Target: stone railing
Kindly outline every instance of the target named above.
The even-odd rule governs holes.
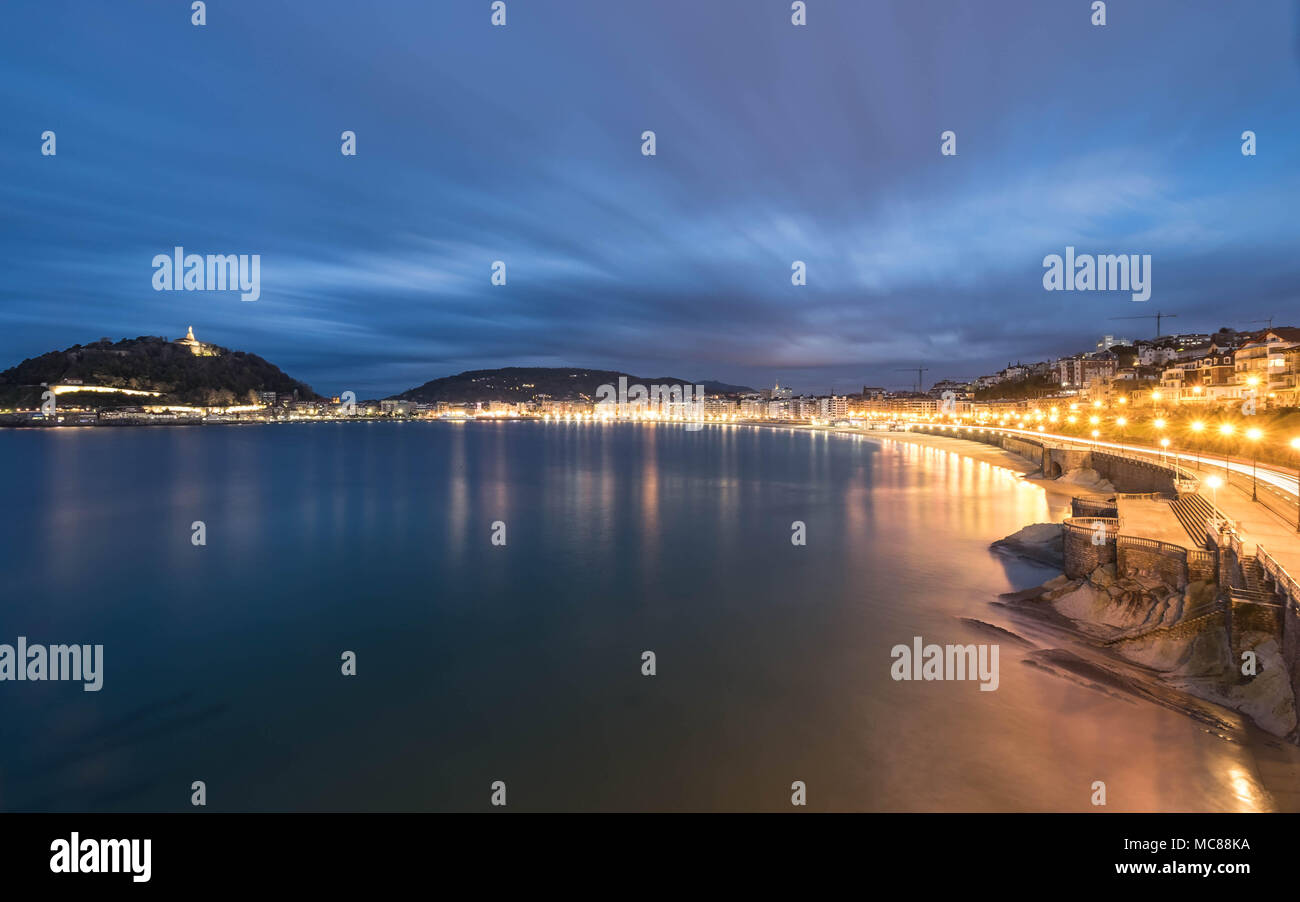
[[[1123,547],[1129,547],[1140,548],[1176,557],[1185,558],[1188,552],[1186,548],[1180,545],[1147,538],[1132,536],[1118,536],[1118,542]]]
[[[1256,545],[1256,558],[1262,569],[1275,583],[1278,593],[1285,595],[1291,604],[1300,606],[1300,585],[1263,547]]]
[[[1083,439],[1076,440],[1065,437],[1044,435],[1031,430],[1003,426],[942,424],[919,424],[924,428],[940,432],[946,432],[969,436],[984,433],[998,433],[1019,438],[1043,447],[1082,450],[1132,462],[1142,463],[1152,468],[1169,472],[1172,476],[1177,491],[1195,491],[1200,481],[1199,476],[1192,470],[1182,466],[1180,460],[1170,452],[1100,447]]]
[[[1118,510],[1115,503],[1076,497],[1071,498],[1072,515],[1076,518],[1092,517],[1109,518],[1114,518],[1118,516]]]
[[[1067,518],[1061,523],[1066,529],[1091,534],[1095,531],[1098,523],[1102,524],[1111,536],[1115,536],[1124,523],[1119,517],[1113,517],[1082,515]]]
[[[1243,555],[1243,544],[1239,532],[1237,531],[1235,522],[1230,520],[1225,520],[1221,526],[1221,534],[1225,535],[1228,545],[1240,560]]]

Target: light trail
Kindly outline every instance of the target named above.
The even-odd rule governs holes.
[[[950,425],[914,424],[930,426],[945,431],[976,431],[981,429],[1012,434],[1019,434],[1030,438],[1049,439],[1067,444],[1115,450],[1123,454],[1146,455],[1158,461],[1163,457],[1186,469],[1198,460],[1201,468],[1225,469],[1223,456],[1198,455],[1133,444],[1102,441],[1033,430],[1008,427],[971,426],[967,427]],[[1300,492],[1300,480],[1295,473],[1271,464],[1257,463],[1256,478],[1261,485],[1268,485],[1283,494],[1294,497]],[[1227,468],[1231,472],[1238,473],[1249,479],[1252,474],[1252,462],[1229,458]]]

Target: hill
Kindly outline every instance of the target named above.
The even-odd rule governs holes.
[[[541,368],[507,367],[497,369],[475,370],[433,380],[393,397],[423,403],[465,403],[477,401],[525,402],[538,398],[557,400],[594,400],[600,385],[617,386],[620,378],[626,378],[628,385],[704,385],[707,392],[712,392],[719,383],[695,382],[674,377],[640,377],[621,372],[578,368]],[[747,391],[742,387],[720,386],[728,390]]]
[[[707,394],[728,395],[751,394],[757,393],[755,389],[747,386],[729,384],[711,380],[703,380],[698,384],[702,384]]]
[[[279,368],[257,355],[192,342],[192,346],[153,335],[113,342],[107,338],[30,358],[0,374],[0,406],[38,406],[44,385],[81,382],[86,385],[159,392],[157,399],[88,391],[60,394],[60,403],[67,406],[110,407],[146,402],[203,405],[223,405],[256,401],[258,392],[297,393],[303,401],[319,398],[309,386],[284,374]]]

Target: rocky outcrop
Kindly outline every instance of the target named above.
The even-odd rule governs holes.
[[[992,544],[994,549],[1055,567],[1063,567],[1063,528],[1061,524],[1046,523],[1027,526],[1013,534]]]
[[[1155,576],[1119,574],[1114,562],[1095,567],[1086,577],[1074,579],[1061,575],[1034,590],[1007,596],[1009,602],[1036,609],[1048,619],[1071,624],[1084,640],[1154,674],[1168,687],[1241,712],[1270,734],[1297,737],[1296,705],[1285,660],[1276,636],[1260,632],[1239,637],[1240,647],[1254,651],[1254,663],[1247,664],[1233,655],[1217,584],[1204,580],[1191,581],[1181,592]],[[1028,557],[1052,548],[1055,541],[1041,523],[993,544]]]

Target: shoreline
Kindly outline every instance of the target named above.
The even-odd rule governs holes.
[[[851,427],[816,426],[805,424],[783,424],[752,421],[743,423],[727,424],[824,432],[835,435],[856,435],[881,440],[886,439],[949,451],[974,460],[1003,468],[1016,473],[1026,482],[1041,488],[1051,496],[1067,499],[1074,497],[1106,497],[1105,493],[1090,492],[1077,484],[1063,484],[1054,479],[1034,475],[1040,469],[1021,456],[996,446],[961,438],[906,431],[871,430]]]
[[[1292,744],[1286,737],[1278,736],[1262,728],[1246,713],[1229,707],[1216,699],[1195,694],[1167,680],[1157,671],[1151,671],[1151,679],[1174,699],[1185,698],[1192,703],[1171,706],[1190,718],[1195,707],[1209,704],[1240,720],[1242,725],[1237,736],[1224,737],[1225,741],[1241,742],[1250,755],[1260,784],[1270,800],[1272,811],[1300,812],[1300,770],[1290,750]],[[1063,486],[1052,481],[1025,475],[1036,470],[1031,463],[999,448],[955,437],[925,435],[899,438],[932,447],[939,447],[980,460],[989,460],[1003,454],[1021,463],[1008,467],[1021,473],[1022,477],[1048,491],[1072,497],[1087,496],[1075,486]],[[998,601],[1049,625],[1052,617],[1065,617],[1047,602],[1051,615],[1033,609],[1027,599],[1036,599],[1044,593],[1049,583],[1010,594]],[[1096,648],[1085,640],[1084,645],[1102,661],[1113,662],[1115,673],[1138,673],[1149,669],[1120,655]],[[958,442],[971,446],[987,447],[992,453],[968,453],[979,449],[954,446]],[[1043,563],[1010,547],[1009,552]]]

